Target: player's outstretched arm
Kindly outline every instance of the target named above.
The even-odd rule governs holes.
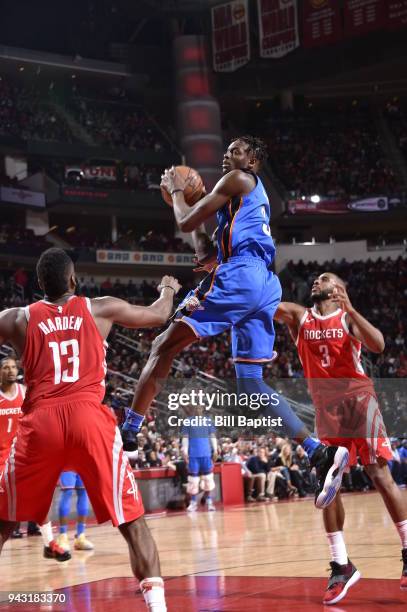
[[[385,342],[382,332],[374,326],[353,307],[345,287],[341,285],[335,284],[331,299],[343,310],[347,313],[347,321],[350,333],[354,336],[370,351],[376,353],[382,353],[385,347]]]
[[[220,179],[214,188],[212,192],[203,197],[195,206],[189,207],[185,202],[183,190],[185,186],[185,181],[179,176],[174,168],[172,168],[164,173],[161,184],[172,194],[173,207],[176,221],[181,231],[190,232],[199,227],[204,221],[210,217],[226,203],[231,198],[236,196],[245,195],[251,192],[254,186],[254,180],[252,176],[239,170],[233,170]]]
[[[279,322],[287,325],[293,338],[296,339],[301,320],[304,314],[305,310],[303,306],[293,303],[287,302],[281,302],[278,306],[276,311],[274,315],[274,319]]]
[[[14,307],[5,310],[0,313],[0,345],[8,341],[13,341],[16,333],[16,322],[19,314],[22,309],[18,307]]]
[[[281,302],[278,306],[276,311],[274,315],[274,319],[281,323],[288,324],[286,325],[293,326],[298,325],[302,318],[305,311],[304,307],[298,304],[287,302]]]
[[[133,305],[121,299],[112,297],[107,297],[95,298],[91,300],[92,308],[92,313],[98,324],[99,329],[104,329],[106,323],[110,326],[115,323],[127,328],[141,328],[158,327],[164,325],[168,320],[172,312],[174,297],[178,292],[181,287],[177,279],[170,276],[164,276],[161,281],[158,288],[161,297],[148,307]]]

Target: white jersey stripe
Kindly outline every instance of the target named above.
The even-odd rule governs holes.
[[[120,432],[117,426],[115,432],[115,437],[112,451],[113,459],[113,485],[112,489],[113,495],[113,502],[116,519],[120,525],[120,514],[118,500],[118,481],[119,473],[118,475],[120,453],[122,446],[122,441]]]
[[[123,524],[125,522],[123,510],[123,488],[125,473],[128,463],[128,458],[123,452],[121,455],[121,461],[120,478],[118,494],[119,516],[119,520],[120,518],[119,524]]]

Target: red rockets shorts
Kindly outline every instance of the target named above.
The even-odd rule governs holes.
[[[123,452],[121,436],[116,424],[116,420],[107,407],[99,403],[77,399],[66,403],[38,404],[28,411],[20,420],[18,431],[0,479],[0,518],[9,521],[35,520],[41,525],[46,519],[60,474],[67,469],[73,470],[80,475],[84,483],[98,522],[102,523],[110,519],[115,527],[136,519],[144,514],[143,503],[128,458]]]
[[[318,436],[324,444],[345,446],[350,452],[350,458],[349,465],[356,465],[358,456],[364,466],[376,463],[378,458],[390,461],[393,457],[390,444],[376,396],[362,392],[325,406],[316,408],[316,422]]]

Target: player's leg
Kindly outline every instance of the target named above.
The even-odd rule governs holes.
[[[208,511],[215,511],[216,509],[212,498],[213,492],[216,486],[215,483],[213,469],[213,463],[211,457],[202,457],[201,460],[201,486],[204,492],[205,496],[205,500],[206,506]]]
[[[76,475],[75,489],[77,496],[77,504],[76,508],[77,512],[77,525],[74,543],[74,548],[77,550],[93,550],[95,545],[87,538],[85,533],[86,525],[86,521],[89,514],[89,500],[82,480],[79,475]]]
[[[315,499],[315,506],[323,508],[331,503],[340,488],[343,474],[349,459],[349,454],[346,448],[327,447],[313,437],[305,425],[293,411],[288,401],[265,383],[263,376],[263,364],[271,361],[275,355],[273,350],[275,335],[273,317],[281,298],[281,286],[276,276],[266,270],[262,299],[257,309],[241,319],[232,329],[232,353],[234,360],[239,393],[247,396],[268,397],[271,401],[266,405],[262,402],[262,415],[280,419],[281,429],[285,435],[300,442],[308,454],[312,465],[316,467],[318,478],[318,483]]]
[[[188,325],[181,321],[178,321],[171,324],[163,333],[156,337],[152,344],[151,351],[147,362],[140,375],[132,405],[132,409],[141,415],[145,414],[153,399],[159,392],[169,373],[174,358],[181,350],[197,340],[197,336],[194,332]]]
[[[188,473],[187,492],[190,496],[190,502],[187,508],[187,512],[196,512],[198,508],[198,498],[200,483],[200,467],[199,458],[193,457],[188,457]]]
[[[133,472],[122,446],[121,435],[116,425],[116,419],[107,407],[86,402],[76,404],[75,414],[73,403],[70,425],[75,446],[70,458],[70,464],[81,477],[83,481],[98,522],[102,523],[111,520],[114,526],[119,527],[129,546],[131,564],[134,574],[138,578],[148,609],[155,612],[166,612],[163,581],[161,577],[156,545],[143,518],[144,510],[142,501]]]
[[[331,505],[323,510],[323,519],[331,555],[331,573],[323,600],[323,604],[328,605],[332,605],[342,600],[346,595],[350,587],[354,585],[361,577],[360,573],[352,563],[348,557],[343,532],[345,517],[345,512],[340,493],[338,493]]]
[[[156,545],[154,540],[143,516],[128,523],[119,525],[119,529],[126,541],[128,545],[132,570],[134,575],[140,582],[140,588],[148,608],[152,612],[166,612],[166,607],[164,591],[164,583],[161,577],[161,571],[159,557]]]
[[[160,389],[170,370],[173,359],[181,350],[201,337],[217,335],[229,329],[236,322],[253,309],[253,304],[258,302],[261,288],[258,275],[254,274],[260,264],[250,265],[245,257],[240,261],[221,264],[203,279],[195,291],[191,291],[179,307],[176,321],[168,327],[166,331],[154,340],[151,353],[137,384],[132,405],[131,424],[128,416],[122,431],[126,432],[127,423],[135,429],[141,426],[143,416]],[[193,297],[202,301],[203,307],[192,312],[188,311],[187,301]],[[126,450],[132,450],[127,444],[127,435],[125,432]]]
[[[391,475],[386,459],[379,457],[376,464],[365,465],[365,469],[372,481],[375,487],[382,497],[388,511],[394,523],[400,538],[402,549],[403,566],[400,587],[403,590],[407,590],[407,506],[402,492],[396,484]]]
[[[59,546],[64,550],[69,551],[70,547],[68,533],[68,523],[76,477],[75,473],[71,471],[64,471],[60,476],[60,494],[58,507],[59,523],[59,534],[57,540]]]
[[[159,392],[169,373],[174,357],[184,348],[197,340],[197,336],[189,326],[182,322],[171,323],[168,328],[153,341],[151,350],[148,360],[141,373],[136,387],[131,409],[127,414],[126,420],[122,428],[125,449],[131,451],[137,449],[137,434],[141,428],[145,413],[154,398]]]
[[[263,368],[262,364],[239,361],[234,363],[238,384],[238,393],[243,394],[266,397],[270,397],[270,402],[261,415],[281,418],[282,428],[285,435],[298,441],[303,445],[309,456],[312,466],[316,466],[318,482],[315,497],[315,503],[317,507],[323,508],[330,504],[340,488],[343,474],[349,459],[349,454],[346,448],[333,446],[327,447],[317,439],[313,438],[303,423],[294,412],[286,399],[266,384],[263,379]],[[241,333],[234,329],[232,333]]]
[[[56,484],[65,461],[64,444],[59,420],[55,410],[44,407],[23,416],[20,422],[18,434],[13,443],[8,460],[0,480],[0,489],[4,492],[0,496],[0,519],[1,547],[9,535],[11,525],[15,525],[17,521],[34,520],[39,524],[43,524],[50,508]],[[52,538],[44,549],[44,557],[62,561],[70,559],[70,555],[59,548]]]
[[[15,521],[7,521],[0,519],[0,555],[4,544],[11,536],[13,532],[16,528],[19,522]]]

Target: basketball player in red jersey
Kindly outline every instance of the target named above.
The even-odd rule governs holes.
[[[392,478],[387,463],[393,456],[378,405],[373,383],[364,372],[360,359],[362,345],[372,352],[379,353],[384,350],[384,341],[382,333],[365,319],[351,304],[344,282],[334,274],[326,272],[320,275],[313,283],[311,297],[314,305],[310,309],[293,303],[281,302],[274,319],[288,325],[292,337],[295,342],[316,411],[316,423],[318,435],[324,443],[348,447],[351,455],[351,463],[355,464],[358,455],[365,469],[382,497],[400,536],[402,547],[403,569],[401,579],[401,589],[407,589],[407,508],[401,492]],[[332,571],[323,603],[328,605],[337,603],[344,598],[349,588],[359,580],[360,574],[348,557],[343,536],[345,513],[339,492],[333,503],[323,510],[324,522],[332,557],[331,567]]]
[[[181,287],[176,279],[166,276],[160,281],[160,298],[149,307],[135,306],[117,298],[107,297],[91,299],[75,296],[76,280],[73,262],[63,250],[52,248],[42,254],[37,265],[38,281],[45,295],[43,300],[24,308],[12,308],[0,314],[0,341],[11,343],[23,362],[27,390],[17,436],[13,442],[0,483],[0,549],[14,528],[16,521],[34,519],[41,524],[46,517],[60,473],[68,467],[81,475],[99,523],[109,520],[117,526],[128,543],[133,572],[138,579],[149,611],[165,612],[166,608],[157,549],[143,517],[144,509],[129,462],[123,451],[121,437],[112,413],[102,402],[105,392],[106,354],[106,339],[114,323],[129,328],[162,326],[171,314],[174,296]]]
[[[26,390],[25,386],[17,382],[18,368],[16,360],[12,357],[6,357],[0,363],[0,476],[3,471],[7,459],[9,455],[13,440],[17,433],[20,418],[22,414],[22,407],[25,396]],[[40,530],[44,543],[44,547],[43,554],[45,558],[52,558],[58,561],[66,561],[70,559],[71,555],[61,548],[53,538],[52,531],[52,523],[49,521],[41,526]],[[19,528],[20,523],[18,521],[11,537],[20,539],[23,535]],[[28,535],[30,532],[30,524],[32,531],[39,528],[31,520],[28,524]]]
[[[6,356],[0,363],[0,472],[2,472],[10,451],[13,439],[16,434],[20,417],[22,413],[21,410],[25,395],[25,387],[17,382],[18,368],[15,359]]]

